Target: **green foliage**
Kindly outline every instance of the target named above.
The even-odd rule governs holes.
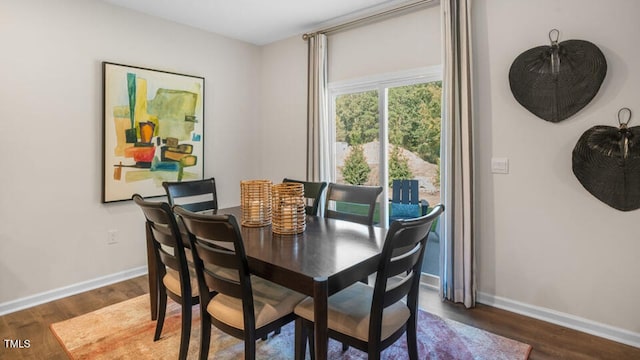
[[[350,145],[354,145],[363,144],[378,139],[379,130],[378,101],[378,94],[376,90],[364,92],[347,94],[339,96],[336,100],[336,140],[346,142]]]
[[[389,185],[394,181],[392,180],[401,179],[410,179],[414,177],[409,167],[408,159],[402,152],[401,147],[392,145],[388,160],[389,168]]]
[[[345,181],[350,184],[355,185],[363,185],[367,180],[371,171],[371,169],[366,161],[362,145],[353,145],[349,154],[345,159],[342,173]]]
[[[389,88],[388,99],[389,140],[392,145],[400,146],[419,155],[422,159],[435,164],[440,156],[441,110],[441,99],[442,81],[428,83]],[[336,139],[352,145],[363,144],[377,139],[379,134],[378,95],[376,90],[365,92],[341,95],[336,100]]]
[[[389,89],[389,139],[391,144],[400,146],[419,155],[422,159],[432,163],[436,162],[440,154],[441,108],[441,82],[431,82],[431,83],[403,86]]]

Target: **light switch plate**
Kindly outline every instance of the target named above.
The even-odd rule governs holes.
[[[492,173],[497,174],[508,174],[509,172],[509,159],[507,158],[492,158],[491,161],[491,169]]]

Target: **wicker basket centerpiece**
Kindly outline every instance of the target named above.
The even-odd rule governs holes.
[[[303,232],[306,227],[306,219],[304,193],[304,188],[302,183],[283,183],[274,185],[272,188],[273,202],[272,231],[277,234],[298,234]]]
[[[272,196],[271,192],[272,182],[268,180],[245,180],[241,182],[241,206],[242,216],[241,225],[249,227],[260,227],[269,225],[272,221]]]

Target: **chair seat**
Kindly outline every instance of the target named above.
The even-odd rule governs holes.
[[[179,273],[173,269],[167,268],[166,274],[162,280],[166,288],[174,294],[181,297],[181,286],[180,282]],[[191,287],[192,291],[192,297],[199,296],[197,279],[195,273],[191,267],[189,267]]]
[[[374,288],[368,285],[361,283],[355,283],[349,287],[329,297],[328,304],[328,328],[333,330],[363,341],[368,341],[370,315]],[[386,308],[383,312],[383,316],[381,336],[381,340],[386,339],[407,322],[410,316],[410,311],[404,302],[399,301]],[[314,304],[312,298],[307,298],[296,306],[294,310],[295,314],[309,321],[314,321]]]
[[[256,323],[254,327],[259,328],[269,323],[293,312],[294,307],[306,296],[294,291],[255,276],[251,276],[251,282],[253,293],[255,319]],[[242,300],[221,294],[218,294],[212,298],[207,307],[207,311],[211,316],[224,323],[238,329],[244,329]]]

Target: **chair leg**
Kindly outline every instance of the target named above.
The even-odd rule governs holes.
[[[368,360],[379,360],[381,359],[379,350],[378,352],[369,353],[368,356]]]
[[[378,346],[373,342],[369,342],[368,351],[368,360],[380,360],[381,356],[381,350],[379,346]]]
[[[281,328],[279,327],[274,331],[274,335],[279,335],[281,332]]]
[[[414,314],[409,320],[407,326],[406,334],[407,338],[407,344],[409,356],[409,360],[418,360],[417,339],[417,318]]]
[[[159,310],[158,309],[159,306],[158,303],[160,297],[161,285],[160,286],[161,281],[156,275],[155,286],[156,290],[155,292],[155,299],[152,298],[154,298],[150,291],[150,295],[151,299],[150,300],[151,304],[150,304],[153,309],[154,305],[156,308],[155,311],[152,315],[152,319],[153,321],[157,320]],[[152,289],[149,290],[152,291]]]
[[[201,333],[200,352],[199,356],[200,360],[207,360],[209,351],[211,332],[211,325],[209,317],[205,307],[201,305]]]
[[[305,326],[307,330],[307,334],[309,341],[310,356],[311,360],[315,360],[315,345],[314,328],[313,323],[308,321],[305,321]]]
[[[186,360],[189,346],[190,339],[191,325],[192,314],[191,301],[185,300],[182,304],[182,321],[181,336],[179,354],[179,360]]]
[[[166,313],[167,301],[167,295],[165,291],[161,291],[159,298],[158,309],[158,313],[156,323],[156,328],[154,336],[154,341],[159,340],[161,335],[165,318]]]
[[[255,338],[251,336],[247,337],[245,335],[245,342],[244,340],[245,350],[245,360],[255,360],[256,358],[256,340]]]
[[[345,344],[347,343],[342,343],[342,351],[344,352],[348,350],[349,349],[349,345]]]
[[[294,340],[295,348],[295,360],[304,360],[306,353],[306,346],[308,338],[307,330],[303,323],[303,319],[298,317],[295,321],[295,342]]]

